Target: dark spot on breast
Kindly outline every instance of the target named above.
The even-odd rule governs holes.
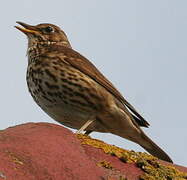
[[[47,92],[48,95],[52,97],[53,95],[53,93],[51,92]]]
[[[68,77],[68,80],[73,80],[73,78],[72,77]]]
[[[47,69],[45,69],[45,73],[50,77],[56,82],[57,82],[57,79],[55,75]]]
[[[95,98],[95,99],[100,101],[102,99],[100,97],[95,94],[90,92],[89,95],[90,97]]]
[[[89,105],[87,104],[75,99],[70,99],[71,102],[85,107]]]
[[[51,66],[57,71],[58,70],[57,66]]]
[[[44,95],[46,95],[46,93],[43,89],[41,85],[39,83],[38,88],[38,92],[40,92]]]
[[[87,80],[83,78],[79,78],[80,81],[82,81],[88,85],[90,85],[89,81],[87,81]]]
[[[68,62],[69,58],[68,57],[64,57],[64,60]]]
[[[73,97],[75,95],[72,93],[67,91],[67,90],[63,90],[61,91],[65,94],[63,95],[69,95],[67,96]]]
[[[49,65],[46,61],[40,60],[42,61],[37,60],[36,62],[35,60],[35,66],[44,67],[49,67]]]
[[[52,61],[52,64],[57,65],[58,65],[60,64],[56,61]]]
[[[63,62],[61,58],[57,58],[56,61],[58,65],[61,65]]]
[[[91,102],[89,97],[83,94],[78,92],[74,92],[74,95],[81,98],[86,102],[88,103],[88,106],[90,106],[94,109],[96,110],[97,108],[93,102]]]
[[[42,80],[40,79],[37,80],[39,81],[37,82],[42,83]]]
[[[45,84],[49,89],[59,89],[59,86],[51,84],[50,83],[46,81]]]
[[[77,75],[72,73],[66,73],[70,76],[73,77],[77,77]]]
[[[40,66],[43,62],[44,61],[39,60],[38,61],[34,61],[35,66]]]
[[[87,100],[89,98],[83,94],[78,92],[74,92],[74,95],[82,98],[85,100]]]
[[[62,84],[62,88],[64,88],[71,92],[73,92],[73,89],[64,84],[63,86]]]
[[[52,103],[53,101],[47,97],[43,95],[42,96],[43,98]]]
[[[65,100],[63,100],[64,104],[70,104]]]
[[[32,93],[32,94],[36,96],[38,93],[38,91],[37,90],[33,90]]]
[[[61,78],[61,80],[63,83],[67,83],[68,82],[67,79],[63,78]]]
[[[63,77],[66,75],[64,74],[66,73],[62,72],[59,74]]]
[[[76,81],[77,83],[78,79],[73,77],[68,77],[68,80],[72,81]]]
[[[62,93],[60,92],[54,92],[54,96],[57,97],[62,98]]]
[[[79,84],[75,83],[71,81],[67,81],[69,80],[65,78],[61,78],[61,81],[64,83],[66,83],[70,85],[70,86],[79,87],[81,88],[82,86]]]

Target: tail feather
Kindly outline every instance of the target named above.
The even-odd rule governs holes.
[[[142,132],[142,139],[143,141],[137,143],[141,146],[146,150],[152,155],[159,158],[160,159],[168,162],[173,163],[173,162],[169,156],[157,145],[147,136]]]
[[[162,160],[173,163],[170,157],[157,145],[146,135],[140,127],[138,123],[134,120],[133,116],[128,112],[129,111],[117,102],[118,103],[116,107],[114,106],[113,105],[109,112],[107,112],[106,115],[103,113],[101,119],[105,119],[107,123],[106,126],[109,132],[110,132],[117,135],[127,139],[136,143],[143,147],[146,150],[152,155],[157,157]],[[120,108],[123,107],[123,109]],[[114,120],[115,118],[115,122]]]

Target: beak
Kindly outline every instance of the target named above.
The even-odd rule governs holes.
[[[27,35],[30,34],[36,34],[38,32],[36,27],[31,25],[29,25],[25,23],[17,21],[16,23],[17,23],[23,27],[15,26],[15,28],[16,28],[22,32]]]

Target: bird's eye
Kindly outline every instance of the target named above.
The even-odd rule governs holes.
[[[48,33],[54,32],[54,29],[50,26],[48,26],[43,29],[46,33]]]

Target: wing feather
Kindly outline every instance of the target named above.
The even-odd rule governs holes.
[[[82,72],[94,80],[102,86],[108,91],[116,97],[124,106],[130,110],[132,116],[137,123],[141,126],[148,127],[149,125],[149,124],[136,110],[121,94],[107,78],[93,65],[90,61],[80,54],[74,50],[70,48],[59,46],[55,46],[53,45],[51,49],[50,47],[50,50],[63,52],[66,57],[64,60],[80,71]]]

